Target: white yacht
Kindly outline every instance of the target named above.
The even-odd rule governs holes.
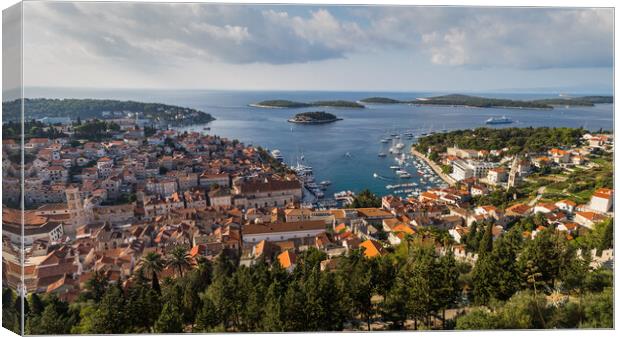
[[[283,162],[284,158],[282,155],[280,150],[276,149],[274,149],[271,153],[272,157],[280,162]]]

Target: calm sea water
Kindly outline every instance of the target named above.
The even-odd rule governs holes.
[[[270,99],[287,99],[297,101],[329,100],[334,99],[357,100],[372,96],[382,96],[400,99],[408,99],[436,95],[433,93],[317,92],[199,91],[121,90],[30,89],[26,91],[26,97],[72,98],[103,98],[164,103],[192,107],[212,114],[217,120],[209,124],[211,133],[270,149],[279,149],[289,164],[294,164],[302,154],[307,164],[313,167],[317,181],[329,180],[333,183],[326,192],[327,197],[340,190],[359,191],[365,187],[382,195],[389,193],[385,185],[400,183],[389,166],[396,164],[393,157],[378,158],[378,152],[388,152],[389,145],[380,143],[380,139],[390,133],[399,133],[411,131],[417,134],[433,131],[461,129],[485,126],[484,121],[491,117],[506,116],[514,120],[513,124],[491,126],[496,127],[556,126],[583,127],[592,130],[613,129],[613,104],[603,104],[592,107],[568,108],[561,107],[553,110],[544,110],[414,106],[404,105],[368,105],[366,109],[326,108],[302,109],[266,109],[249,107],[248,104]],[[287,119],[294,114],[311,110],[321,110],[336,114],[342,121],[321,125],[301,125],[288,123]],[[553,94],[484,94],[480,96],[525,99],[553,97]],[[411,166],[408,170],[414,177],[400,182],[419,182],[419,176]],[[203,124],[186,128],[203,132]],[[375,179],[372,173],[376,173],[386,179]],[[412,141],[403,140],[407,150]]]

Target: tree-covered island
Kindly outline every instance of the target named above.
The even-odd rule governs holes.
[[[297,114],[287,121],[293,123],[306,124],[322,124],[334,122],[342,119],[330,113],[327,113],[323,111],[316,111],[312,112],[306,112]]]
[[[594,106],[594,104],[609,103],[613,103],[613,96],[594,96],[572,97],[566,97],[531,100],[518,100],[491,98],[457,94],[451,94],[424,98],[420,98],[413,100],[400,100],[384,97],[371,97],[360,100],[360,102],[370,104],[403,104],[426,105],[457,106],[464,106],[486,108],[523,108],[546,109],[553,109],[554,106]]]
[[[68,117],[73,120],[97,118],[138,116],[138,118],[150,120],[154,123],[175,125],[208,123],[216,119],[206,112],[190,108],[157,103],[147,103],[131,101],[88,99],[70,99],[26,98],[24,102],[24,120],[39,119],[46,117]],[[6,121],[14,121],[19,120],[21,107],[19,99],[3,103],[3,116]]]
[[[292,101],[288,100],[266,100],[254,104],[250,104],[250,106],[264,108],[297,108],[320,107],[325,107],[348,108],[365,108],[364,105],[356,102],[341,100],[327,100],[310,102],[310,103]]]

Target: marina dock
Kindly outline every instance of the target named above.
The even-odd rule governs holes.
[[[451,186],[455,185],[456,181],[451,177],[443,172],[441,168],[431,160],[424,155],[418,151],[413,147],[411,147],[411,154],[421,159],[426,162],[437,175],[444,181]]]

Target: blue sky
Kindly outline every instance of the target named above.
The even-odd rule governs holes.
[[[29,86],[200,89],[423,91],[475,92],[494,91],[526,91],[611,92],[613,80],[613,11],[609,9],[429,7],[381,6],[301,6],[117,3],[53,3],[25,2],[24,7],[24,85]]]

